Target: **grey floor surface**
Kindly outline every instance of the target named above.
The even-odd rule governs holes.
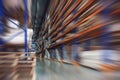
[[[43,60],[37,59],[35,70],[36,72],[36,80],[120,80],[120,72],[109,73],[105,73],[89,69],[90,68],[81,67],[81,66],[76,68],[76,67],[73,66],[68,64],[61,64],[61,63],[49,60]]]

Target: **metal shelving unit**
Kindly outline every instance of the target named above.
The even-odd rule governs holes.
[[[81,64],[81,62],[79,62],[79,58],[82,51],[100,50],[104,50],[105,49],[109,50],[108,48],[119,51],[118,48],[119,48],[119,44],[117,45],[114,43],[119,43],[118,34],[119,36],[119,30],[117,31],[107,31],[109,26],[116,24],[119,22],[119,18],[116,18],[114,14],[118,14],[119,13],[119,9],[117,6],[117,9],[114,5],[118,4],[119,1],[118,0],[114,1],[100,0],[67,0],[69,1],[63,0],[55,0],[54,3],[51,1],[45,17],[45,19],[39,32],[39,37],[40,41],[38,41],[39,45],[42,46],[41,49],[40,53],[45,56],[45,58],[49,59],[53,59],[59,61],[71,63],[76,64],[76,62]],[[103,69],[104,62],[104,58],[106,57],[102,57],[103,61],[103,63],[100,63],[102,66],[98,68],[101,69],[99,70]],[[104,51],[100,54],[106,54]],[[113,35],[117,35],[116,37]],[[108,65],[109,67],[111,66],[109,65]],[[102,43],[101,41],[102,39]]]
[[[6,48],[16,47],[17,49],[22,47],[23,48],[24,46],[24,51],[22,52],[0,52],[0,80],[27,80],[25,79],[30,80],[35,80],[35,72],[34,70],[36,62],[35,54],[33,53],[28,52],[28,30],[27,32],[28,25],[27,20],[28,22],[28,5],[27,1],[29,0],[23,0],[23,6],[19,6],[22,7],[24,6],[24,10],[21,10],[19,11],[19,8],[18,11],[14,12],[13,13],[12,15],[9,11],[8,13],[4,11],[7,11],[3,5],[4,4],[5,4],[4,0],[0,0],[0,14],[1,12],[0,19],[0,23],[1,21],[0,26],[1,24],[0,29],[2,26],[2,28],[6,27],[5,28],[7,27],[5,25],[8,23],[5,23],[1,20],[5,18],[7,22],[7,20],[8,20],[18,27],[21,28],[22,26],[23,31],[20,33],[20,31],[18,35],[18,33],[17,33],[11,37],[10,37],[8,41],[14,38],[20,34],[23,33],[24,33],[24,37],[21,38],[24,38],[24,43],[19,45],[15,44],[8,44],[6,40],[5,42],[4,39],[2,43],[0,40],[0,49],[4,46]],[[22,21],[21,20],[25,23],[21,23],[22,25],[23,26],[19,25],[18,25],[13,21],[12,20],[13,19],[18,20],[18,22]],[[19,19],[18,17],[19,17],[18,15],[16,18],[16,12],[19,12],[20,15],[21,15]],[[1,36],[2,35],[4,34],[0,34],[0,39],[2,39]],[[5,33],[3,30],[2,32]],[[11,20],[9,20],[10,17]],[[20,30],[19,28],[18,30]],[[5,34],[4,36],[6,36]],[[4,25],[1,25],[2,24]],[[1,28],[0,30],[1,31]],[[20,19],[20,21],[19,20]]]

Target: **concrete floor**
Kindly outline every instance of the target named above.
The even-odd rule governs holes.
[[[81,66],[76,68],[76,67],[73,66],[68,64],[61,64],[61,63],[49,60],[43,60],[37,59],[36,68],[35,67],[36,75],[36,79],[34,80],[120,80],[120,72],[109,73],[105,73],[97,71],[82,67]]]

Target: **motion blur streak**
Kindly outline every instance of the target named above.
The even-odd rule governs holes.
[[[25,0],[29,3],[25,5],[23,0],[0,0],[0,80],[120,80],[120,0]],[[25,50],[28,54],[26,55],[23,48],[27,48]],[[26,25],[26,30],[24,29]],[[25,35],[25,31],[27,32]]]

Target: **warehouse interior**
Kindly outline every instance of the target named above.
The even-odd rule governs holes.
[[[0,0],[0,80],[120,80],[120,0]]]

